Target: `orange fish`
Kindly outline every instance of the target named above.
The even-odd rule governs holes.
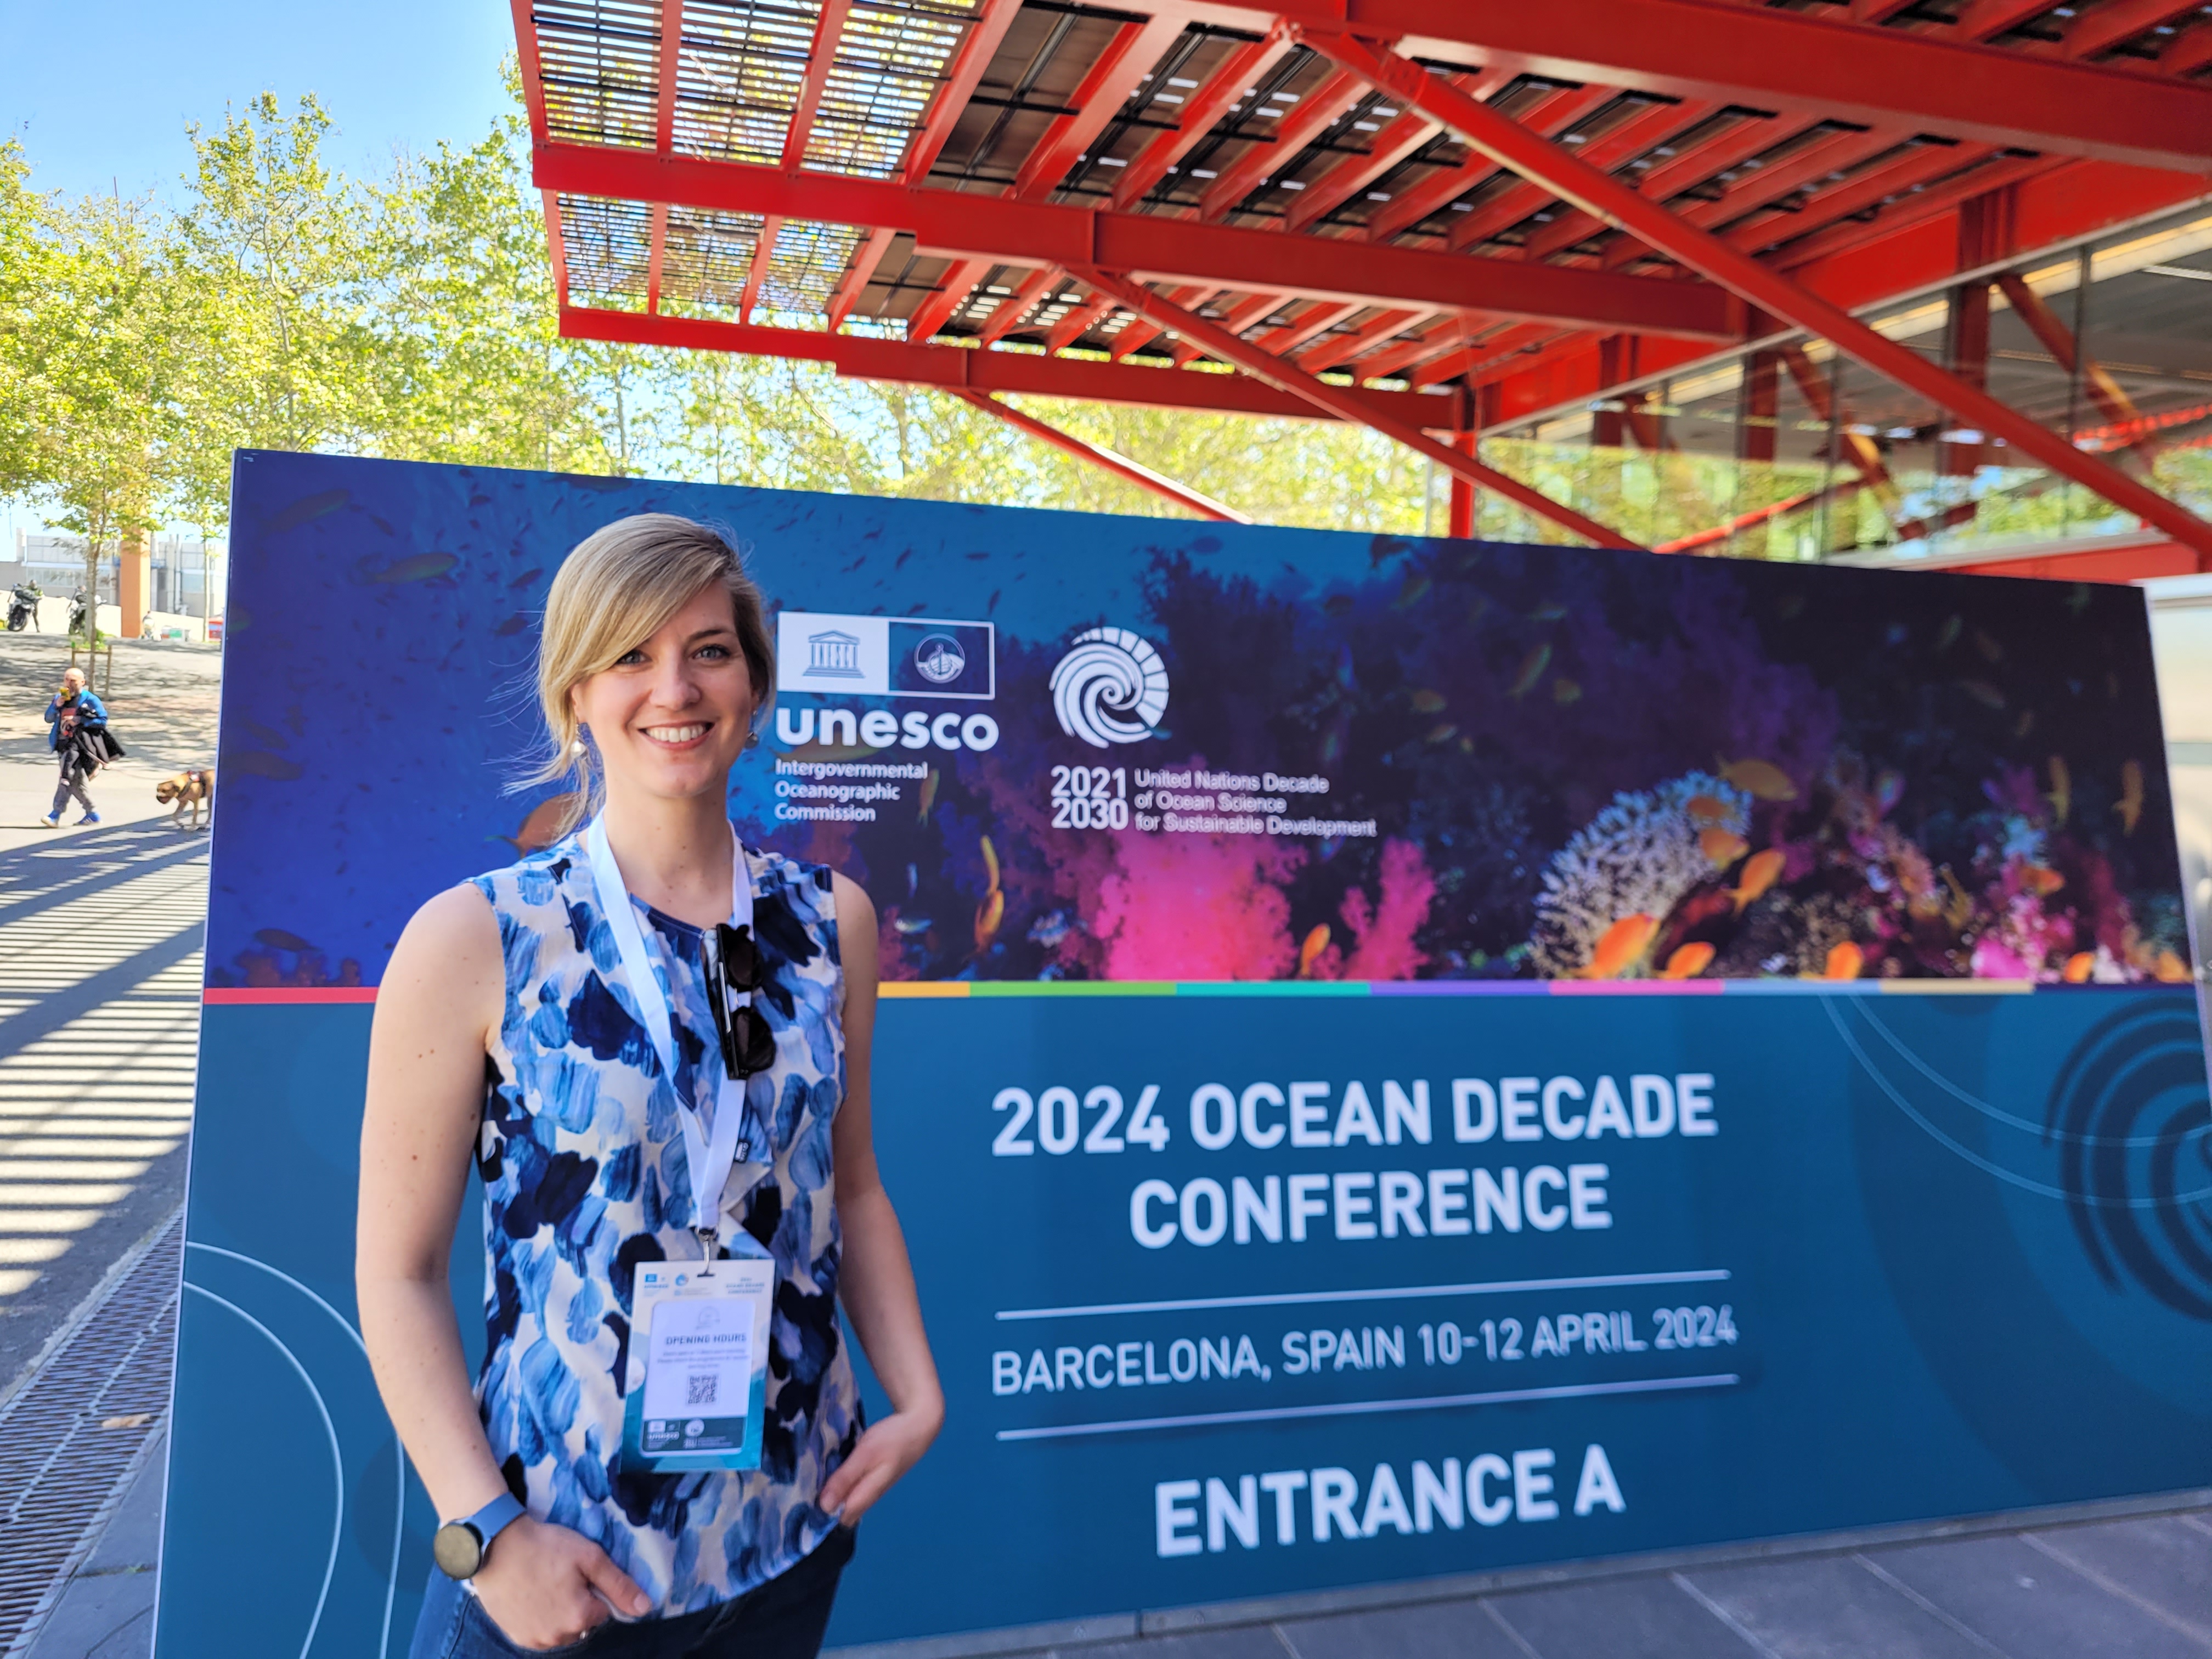
[[[2121,768],[2122,793],[2112,810],[2122,815],[2124,834],[2132,835],[2140,819],[2144,802],[2144,777],[2141,763],[2129,759]]]
[[[1657,977],[1668,980],[1681,980],[1693,976],[1710,964],[1715,954],[1715,947],[1708,942],[1696,941],[1681,945],[1672,953]]]
[[[1748,758],[1722,763],[1717,769],[1720,778],[1757,799],[1772,802],[1795,800],[1798,793],[1788,775],[1772,763],[1762,760]]]
[[[1686,810],[1692,817],[1711,822],[1723,822],[1733,816],[1734,809],[1726,802],[1711,795],[1700,794],[1689,799]]]
[[[999,860],[988,836],[981,837],[981,853],[987,877],[987,891],[996,893],[1000,885],[1000,874]]]
[[[1441,711],[1446,705],[1446,700],[1440,693],[1427,690],[1417,690],[1410,695],[1411,706],[1417,713],[1431,714]]]
[[[1772,887],[1782,873],[1785,860],[1785,855],[1778,849],[1769,849],[1752,856],[1745,865],[1739,879],[1739,884],[1732,892],[1739,913]]]
[[[1005,908],[1005,894],[994,885],[977,909],[974,930],[976,950],[979,953],[986,948],[996,933],[1003,919]]]
[[[1553,654],[1553,647],[1547,642],[1532,648],[1522,660],[1513,684],[1507,689],[1509,697],[1517,700],[1522,697],[1540,678],[1549,664]]]
[[[1701,830],[1698,837],[1700,848],[1706,859],[1717,867],[1724,868],[1742,856],[1748,849],[1748,842],[1717,823]]]
[[[574,795],[561,795],[544,801],[532,810],[514,837],[507,837],[520,855],[525,856],[550,846],[561,838],[563,822],[572,811],[579,811],[581,805]]]
[[[1826,954],[1822,978],[1832,981],[1851,981],[1859,977],[1864,963],[1863,951],[1856,943],[1847,940],[1832,947]]]
[[[2065,878],[2057,872],[2044,866],[2030,865],[2024,867],[2021,873],[2021,884],[2024,889],[2040,896],[2048,896],[2065,886]]]
[[[1625,917],[1613,924],[1599,940],[1589,964],[1577,972],[1577,977],[1595,980],[1614,979],[1641,959],[1651,943],[1660,924],[1656,917],[1639,913]]]
[[[1582,694],[1582,689],[1577,682],[1561,676],[1554,681],[1553,690],[1553,701],[1559,705],[1568,705],[1578,701]]]
[[[2178,954],[2170,950],[2163,950],[2159,954],[2154,969],[2155,977],[2161,982],[2173,984],[2188,982],[2191,977],[2189,967]]]
[[[2000,690],[1985,681],[1976,679],[1961,679],[1957,682],[1960,688],[1975,702],[1991,710],[2001,710],[2006,707],[2006,699]]]
[[[1942,914],[1948,923],[1954,931],[1964,927],[1972,915],[1972,899],[1949,866],[1946,865],[1941,867],[1940,873],[1951,896],[1942,907]]]
[[[1453,723],[1440,723],[1427,732],[1425,741],[1431,743],[1440,743],[1447,741],[1458,732],[1458,727]]]
[[[931,766],[927,770],[920,792],[919,799],[919,819],[926,823],[934,801],[942,775],[939,769]]]
[[[2070,984],[2081,984],[2088,981],[2094,970],[2095,957],[2094,952],[2083,951],[2070,956],[2063,967],[2063,976],[2065,982]]]
[[[2071,795],[2070,772],[2063,757],[2055,755],[2051,757],[2048,764],[2051,788],[2044,795],[2053,809],[2055,827],[2063,827],[2070,812]]]
[[[1296,978],[1309,978],[1313,965],[1328,945],[1332,931],[1326,923],[1317,925],[1309,932],[1301,946]]]

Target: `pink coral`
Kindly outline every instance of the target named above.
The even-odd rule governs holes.
[[[1250,836],[1125,833],[1115,839],[1116,869],[1100,880],[1093,929],[1105,945],[1104,977],[1114,980],[1263,980],[1286,976],[1296,963],[1296,944],[1290,933],[1290,905],[1280,886],[1304,862],[1304,850]]]
[[[1371,908],[1365,890],[1355,887],[1345,896],[1340,912],[1356,941],[1342,970],[1343,977],[1370,981],[1409,980],[1430,959],[1414,945],[1415,934],[1426,923],[1437,884],[1418,844],[1395,838],[1385,842],[1381,855],[1380,899]]]

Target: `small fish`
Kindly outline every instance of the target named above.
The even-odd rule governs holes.
[[[1434,714],[1445,708],[1447,700],[1440,693],[1427,690],[1417,690],[1412,693],[1410,699],[1412,708],[1418,713]]]
[[[996,933],[1005,914],[1005,894],[994,884],[977,909],[974,930],[975,947],[979,954],[986,948]]]
[[[1686,812],[1693,818],[1711,822],[1723,822],[1734,815],[1734,809],[1726,802],[1714,796],[1701,793],[1690,799],[1686,806]]]
[[[1425,734],[1425,741],[1433,744],[1445,742],[1457,733],[1457,726],[1450,723],[1443,723],[1433,727]]]
[[[2129,759],[2121,767],[2122,794],[2112,810],[2122,815],[2124,835],[2132,835],[2140,820],[2144,803],[2144,776],[2141,763]]]
[[[2076,583],[2072,585],[2068,597],[2064,603],[2070,612],[2078,617],[2089,607],[2093,596],[2089,585],[2085,583]]]
[[[1959,637],[1963,627],[1963,617],[1954,614],[1947,620],[1939,632],[1935,648],[1939,653],[1948,651]]]
[[[1723,762],[1717,769],[1719,776],[1726,782],[1759,800],[1777,802],[1794,800],[1798,793],[1790,777],[1778,767],[1764,760],[1747,758],[1731,763]]]
[[[899,915],[894,922],[895,928],[900,934],[911,936],[927,932],[935,925],[932,920],[926,918]]]
[[[509,591],[521,591],[531,587],[544,574],[542,568],[533,568],[522,573],[507,584]]]
[[[425,581],[446,575],[461,562],[457,556],[441,551],[411,555],[377,568],[372,561],[362,561],[356,565],[356,578],[371,585],[393,585]]]
[[[926,823],[934,803],[942,774],[939,769],[931,766],[927,770],[919,794],[919,821]]]
[[[495,637],[510,637],[525,630],[529,626],[529,618],[526,613],[519,612],[510,616],[495,627],[493,632]]]
[[[1821,977],[1832,981],[1850,981],[1859,978],[1864,962],[1863,951],[1856,943],[1847,940],[1835,945],[1827,952]]]
[[[269,521],[267,527],[271,532],[280,532],[294,529],[338,510],[348,504],[350,496],[347,490],[337,489],[304,497],[292,503]]]
[[[1781,875],[1785,863],[1785,854],[1778,849],[1771,848],[1753,855],[1744,866],[1736,888],[1730,893],[1739,913],[1771,888]]]
[[[1673,952],[1657,976],[1668,980],[1681,980],[1694,976],[1710,964],[1715,954],[1715,947],[1708,942],[1694,941],[1680,946]]]
[[[1893,769],[1886,769],[1877,776],[1875,790],[1875,799],[1880,811],[1886,814],[1894,807],[1901,798],[1905,785],[1902,775]]]
[[[918,892],[918,865],[910,862],[906,867],[907,883],[907,895],[910,899]]]
[[[1589,964],[1577,972],[1577,977],[1592,980],[1615,979],[1642,958],[1657,932],[1658,918],[1641,913],[1626,916],[1614,922],[1599,939]]]
[[[1582,688],[1577,681],[1562,676],[1553,681],[1553,695],[1555,703],[1564,706],[1571,704],[1578,701],[1582,695]]]
[[[1000,869],[998,857],[988,836],[982,836],[980,841],[981,851],[987,878],[987,891],[997,892],[1000,886]]]
[[[2030,865],[2024,867],[2021,873],[2021,885],[2023,889],[2039,896],[2048,896],[2065,887],[2065,878],[2058,872],[2041,866]]]
[[[2089,981],[2095,964],[2094,952],[2082,951],[2070,956],[2063,965],[2062,974],[2064,982],[2070,984],[2081,984]]]
[[[1508,690],[1507,696],[1516,700],[1522,698],[1539,680],[1548,667],[1553,653],[1553,647],[1547,642],[1532,648],[1522,659],[1514,681]]]
[[[1993,711],[2004,709],[2006,700],[2002,691],[1987,682],[1978,679],[1961,679],[1957,683],[1960,690],[1976,702]]]
[[[1734,863],[1748,851],[1748,842],[1720,824],[1708,826],[1698,833],[1698,844],[1705,858],[1717,868],[1723,868]]]
[[[1410,575],[1392,603],[1395,608],[1401,610],[1410,609],[1429,591],[1432,584],[1429,575]]]
[[[1954,931],[1963,928],[1972,915],[1972,902],[1971,897],[1948,864],[1941,867],[1939,873],[1949,891],[1950,897],[1943,905],[1942,913],[1946,921]]]
[[[1296,977],[1302,980],[1309,977],[1313,966],[1330,942],[1331,930],[1327,923],[1317,925],[1308,933],[1301,945]]]
[[[2160,951],[2153,972],[2159,981],[2170,984],[2187,983],[2192,977],[2189,967],[2177,953],[2169,949]]]
[[[514,846],[519,856],[525,856],[550,846],[560,838],[562,827],[577,804],[574,796],[565,794],[545,800],[532,809],[513,837],[503,837]]]
[[[2033,709],[2023,709],[2014,724],[2012,734],[2015,740],[2026,738],[2033,729],[2036,717]]]
[[[275,781],[295,781],[303,775],[303,769],[300,764],[264,750],[225,749],[222,755],[222,765],[232,771],[266,777]]]
[[[2003,653],[2002,647],[1996,640],[1983,629],[1978,628],[1973,630],[1972,641],[1977,650],[1985,661],[1994,665],[2002,659]]]
[[[257,942],[270,948],[295,953],[309,951],[314,948],[309,942],[283,929],[266,928],[256,932],[253,937]]]
[[[1529,620],[1540,623],[1554,622],[1565,618],[1568,613],[1567,606],[1557,602],[1547,602],[1539,605],[1529,613]]]

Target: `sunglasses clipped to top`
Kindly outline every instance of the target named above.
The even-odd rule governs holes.
[[[751,999],[768,981],[763,956],[749,925],[734,927],[724,923],[702,930],[702,941],[709,1002],[728,1077],[738,1082],[773,1066],[776,1054],[775,1034]]]

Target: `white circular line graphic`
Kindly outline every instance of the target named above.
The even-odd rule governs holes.
[[[1151,644],[1130,630],[1101,627],[1079,633],[1049,678],[1055,713],[1064,732],[1099,748],[1138,741],[1148,737],[1165,712],[1170,684],[1163,660]]]

